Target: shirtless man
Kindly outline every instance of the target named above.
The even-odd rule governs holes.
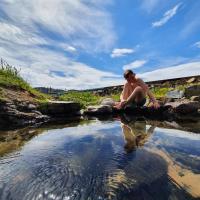
[[[159,105],[157,101],[151,92],[146,84],[141,79],[136,77],[132,70],[126,70],[124,73],[124,77],[127,81],[124,86],[123,90],[120,96],[120,103],[119,103],[115,106],[118,108],[123,108],[129,105],[133,104],[140,107],[144,105],[146,101],[146,96],[148,95],[152,104],[154,108],[159,108]]]

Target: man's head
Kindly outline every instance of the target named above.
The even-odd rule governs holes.
[[[127,69],[129,70],[125,70],[124,75],[124,77],[128,82],[136,80],[135,79],[135,73],[132,72],[134,71]]]

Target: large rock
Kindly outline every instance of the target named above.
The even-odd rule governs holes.
[[[101,101],[101,105],[115,106],[113,105],[115,105],[115,101],[111,98],[106,98]]]
[[[180,114],[186,114],[197,113],[197,112],[200,107],[200,102],[194,101],[190,101],[186,99],[184,100],[173,102],[171,102],[164,105],[166,106],[170,106],[172,111],[172,112]]]
[[[54,116],[70,116],[77,115],[80,111],[81,107],[79,103],[74,102],[60,101],[50,101],[41,105],[39,109],[42,113],[47,115]]]
[[[184,93],[184,91],[178,90],[175,90],[167,92],[166,96],[167,98],[178,99],[183,97]]]
[[[191,78],[185,82],[189,83],[192,83],[196,81],[196,79],[197,78],[193,77]]]
[[[190,86],[186,88],[185,89],[185,97],[190,98],[193,96],[200,96],[200,85],[192,85],[194,86]]]
[[[200,102],[200,96],[193,96],[189,99],[192,101],[196,101]]]
[[[113,110],[111,106],[107,105],[101,105],[97,106],[91,106],[87,107],[87,108],[84,112],[84,114],[89,115],[103,115],[112,114]]]
[[[38,123],[45,122],[49,120],[49,117],[38,112],[24,112],[17,110],[18,105],[13,104],[13,102],[1,102],[0,105],[0,127],[5,128],[10,128],[14,127],[30,125]]]

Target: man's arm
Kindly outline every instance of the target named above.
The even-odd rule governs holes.
[[[159,108],[160,106],[158,102],[151,91],[148,89],[147,94],[149,97],[151,102],[153,103],[153,107],[155,108]]]

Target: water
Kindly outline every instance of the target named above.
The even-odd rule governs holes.
[[[129,200],[134,199],[138,200],[185,199],[200,199],[200,123],[196,122],[192,124],[181,124],[165,122],[147,121],[142,120],[138,121],[131,121],[126,118],[121,121],[118,119],[104,122],[96,120],[82,122],[64,125],[50,126],[35,128],[28,128],[12,131],[0,131],[0,200],[7,200],[11,199],[16,200],[42,199],[87,200],[92,199],[96,200],[109,199]]]

